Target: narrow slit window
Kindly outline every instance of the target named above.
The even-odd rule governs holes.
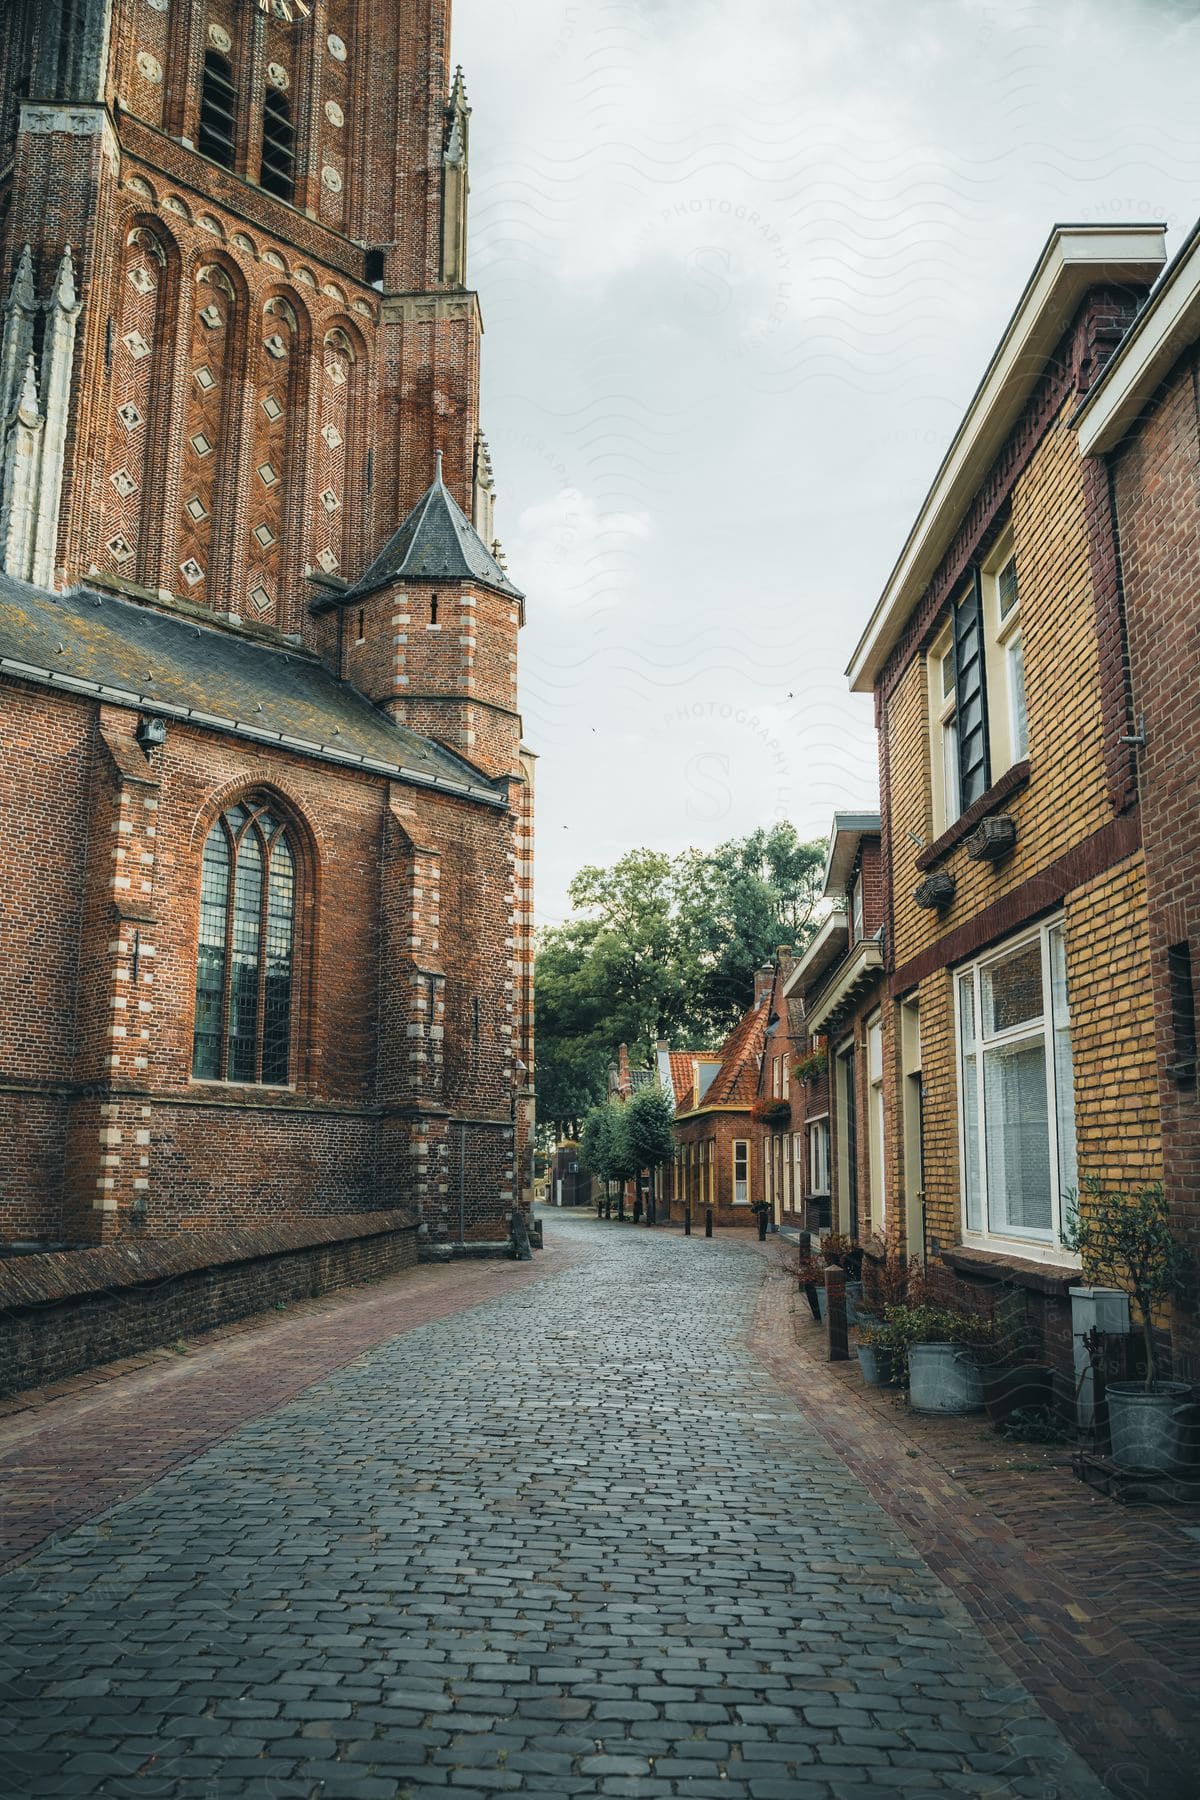
[[[438,597],[436,594],[432,596],[430,606],[430,625],[438,625]]]
[[[236,94],[232,66],[228,58],[211,49],[205,56],[202,86],[198,146],[200,153],[227,168],[234,167],[236,132]]]
[[[288,202],[295,198],[295,132],[287,97],[273,88],[266,92],[263,109],[263,131],[260,185],[266,191]]]
[[[1193,979],[1189,944],[1185,941],[1169,946],[1167,960],[1172,1026],[1173,1062],[1168,1072],[1179,1086],[1193,1086],[1196,1080],[1197,1033]]]

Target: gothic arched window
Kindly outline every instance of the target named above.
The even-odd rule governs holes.
[[[236,91],[231,64],[227,58],[214,49],[205,54],[201,93],[198,145],[199,152],[229,169],[234,166],[236,131]]]
[[[203,852],[192,1074],[195,1078],[286,1086],[289,1078],[296,875],[295,860],[286,828],[271,811],[268,797],[252,796],[225,811],[212,825]]]

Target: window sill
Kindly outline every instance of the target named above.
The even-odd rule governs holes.
[[[915,867],[923,872],[933,867],[954,847],[973,832],[982,820],[1027,783],[1030,777],[1031,765],[1027,758],[1012,765],[985,793],[980,796],[938,837],[915,858]]]
[[[973,1245],[964,1244],[939,1250],[940,1260],[958,1274],[970,1279],[1004,1281],[1053,1298],[1065,1299],[1071,1287],[1079,1284],[1082,1274],[1080,1266],[1063,1261],[1039,1260],[1035,1256],[1023,1257],[1008,1251],[989,1250]]]

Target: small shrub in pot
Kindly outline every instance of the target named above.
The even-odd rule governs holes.
[[[1088,1281],[1127,1290],[1136,1310],[1144,1342],[1145,1380],[1109,1383],[1107,1390],[1112,1458],[1123,1467],[1178,1473],[1197,1465],[1200,1442],[1196,1407],[1190,1404],[1189,1384],[1160,1377],[1153,1313],[1182,1292],[1189,1272],[1188,1257],[1174,1235],[1162,1185],[1149,1183],[1132,1194],[1108,1190],[1094,1177],[1085,1182],[1086,1200],[1081,1208],[1077,1194],[1069,1194],[1062,1243],[1081,1258]]]

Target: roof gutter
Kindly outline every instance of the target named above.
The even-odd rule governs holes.
[[[487,788],[416,770],[400,764],[347,751],[187,707],[77,677],[47,670],[6,657],[0,657],[0,673],[80,695],[97,698],[113,705],[192,723],[210,730],[295,751],[318,760],[384,775],[404,782],[453,794],[499,808],[507,808],[508,801]]]

